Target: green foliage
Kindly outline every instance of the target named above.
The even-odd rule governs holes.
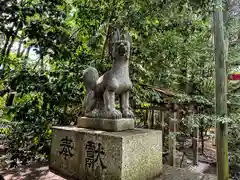
[[[230,160],[231,164],[239,164],[240,160],[239,155],[240,151],[239,150],[240,144],[240,140],[239,125],[240,127],[239,114],[237,113],[232,113],[230,116],[232,120],[229,124],[228,134],[229,134],[228,140],[229,152],[230,156]]]

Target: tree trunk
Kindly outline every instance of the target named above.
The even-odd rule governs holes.
[[[30,51],[32,47],[33,46],[29,46],[27,49],[25,56],[25,58],[26,60],[29,56]]]
[[[13,31],[13,33],[11,37],[12,37],[11,42],[8,47],[6,52],[6,56],[9,56],[10,52],[15,40],[19,30],[20,24],[17,24],[17,28],[16,29],[14,33]]]
[[[14,99],[15,95],[14,93],[10,92],[7,97],[5,104],[6,107],[12,106],[13,104]]]
[[[1,66],[2,64],[2,69],[0,71],[0,79],[3,79],[4,74],[5,70],[5,62],[4,55],[5,57],[7,47],[9,43],[10,37],[11,36],[7,36],[5,43],[1,52],[1,56],[3,57],[1,57],[3,60]]]
[[[24,70],[25,70],[27,66],[27,62],[29,54],[31,47],[30,45],[27,49],[26,53],[23,59],[23,63],[22,61],[23,64],[22,65]],[[21,55],[21,57],[23,53],[22,51]]]
[[[12,38],[10,44],[9,44],[7,49],[6,52],[6,56],[9,56],[11,49],[14,43],[15,39],[16,36],[12,36]]]
[[[40,70],[42,74],[44,71],[44,59],[43,50],[40,46]]]
[[[6,107],[12,106],[14,101],[15,93],[10,92],[7,97],[5,104]],[[7,50],[6,51],[6,56],[9,56],[10,52],[15,40],[18,30],[18,27],[15,32],[15,35],[13,35],[10,43],[8,46]]]
[[[201,152],[203,156],[204,152],[204,147],[205,149],[204,142],[204,133],[203,128],[201,125],[200,131],[201,145],[202,152]]]
[[[193,138],[192,142],[193,148],[193,165],[197,165],[198,163],[198,144],[199,140],[198,142],[199,131],[199,127],[197,125],[195,128],[194,126],[193,133]]]
[[[44,66],[43,57],[41,55],[40,62],[40,68],[41,72],[44,72]]]
[[[103,48],[102,53],[102,61],[104,59],[106,48],[108,44],[108,51],[109,49],[109,46],[111,46],[110,42],[111,44],[111,39],[112,37],[111,36],[113,29],[111,26],[111,24],[109,24],[107,29],[107,33]],[[108,56],[111,56],[111,52],[109,51],[108,54]]]
[[[215,60],[216,82],[216,115],[220,117],[227,117],[227,85],[226,66],[225,62],[227,53],[226,45],[224,35],[224,28],[222,8],[223,4],[222,5],[222,0],[214,0],[214,5],[215,3],[214,10],[213,20],[214,28],[214,36],[215,56]],[[228,141],[227,122],[217,122],[216,124],[217,130],[216,135],[217,133],[217,174],[218,180],[229,180],[228,153]]]
[[[23,37],[20,38],[22,39],[20,39],[18,48],[17,53],[17,57],[21,57],[22,54],[21,51],[23,41]]]
[[[10,39],[11,35],[14,35],[13,29],[15,25],[15,23],[14,23],[11,28],[7,33],[6,31],[6,40],[3,48],[1,53],[3,57],[4,55],[5,57],[6,52]]]
[[[10,37],[11,36],[7,36],[6,40],[1,52],[2,56],[5,56],[7,47],[9,43]]]

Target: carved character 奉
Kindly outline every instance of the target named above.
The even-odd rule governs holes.
[[[84,71],[83,76],[84,82],[87,92],[83,107],[84,108],[85,117],[118,119],[123,118],[133,118],[134,115],[130,108],[129,103],[129,92],[132,88],[132,84],[129,75],[129,62],[131,43],[131,38],[129,34],[120,34],[119,30],[116,30],[113,37],[112,51],[113,63],[112,68],[103,75],[99,77],[98,72],[95,68],[91,67],[88,68]],[[120,95],[120,111],[115,108],[115,95]]]

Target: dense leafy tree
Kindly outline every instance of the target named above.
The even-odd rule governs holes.
[[[201,121],[204,129],[211,127],[215,117],[211,116],[214,112],[214,67],[212,35],[211,1],[181,0],[168,1],[146,0],[125,0],[84,0],[66,1],[62,0],[54,1],[6,0],[0,2],[0,39],[5,40],[0,44],[1,49],[0,62],[2,66],[0,87],[6,95],[1,98],[1,106],[4,112],[4,118],[13,123],[10,134],[12,145],[10,149],[13,155],[19,147],[28,152],[32,151],[42,154],[48,154],[48,147],[51,133],[50,128],[53,124],[68,124],[76,119],[81,111],[81,104],[84,97],[84,90],[81,77],[83,69],[90,65],[95,67],[103,74],[111,65],[111,37],[113,30],[117,28],[131,33],[133,44],[131,58],[130,71],[134,86],[131,101],[133,107],[140,106],[153,101],[161,102],[162,98],[158,93],[149,91],[148,86],[167,88],[177,93],[177,102],[193,102],[201,104],[203,110],[188,125]],[[229,41],[229,49],[228,72],[234,72],[239,66],[239,22],[238,11],[230,0],[231,15],[229,19],[228,27]],[[231,127],[236,126],[239,109],[239,102],[237,95],[239,83],[229,82],[229,110],[230,116],[234,123]],[[29,53],[33,49],[36,53],[36,60],[30,60]],[[12,51],[14,44],[18,46],[16,52]],[[231,135],[236,136],[233,130]],[[30,155],[35,158],[35,153]],[[26,144],[20,143],[26,140]]]

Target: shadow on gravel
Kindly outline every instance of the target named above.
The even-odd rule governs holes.
[[[37,164],[33,164],[25,166],[20,166],[20,167],[9,170],[0,170],[0,174],[4,177],[4,180],[66,180],[50,172],[48,168],[48,163],[39,163]]]

